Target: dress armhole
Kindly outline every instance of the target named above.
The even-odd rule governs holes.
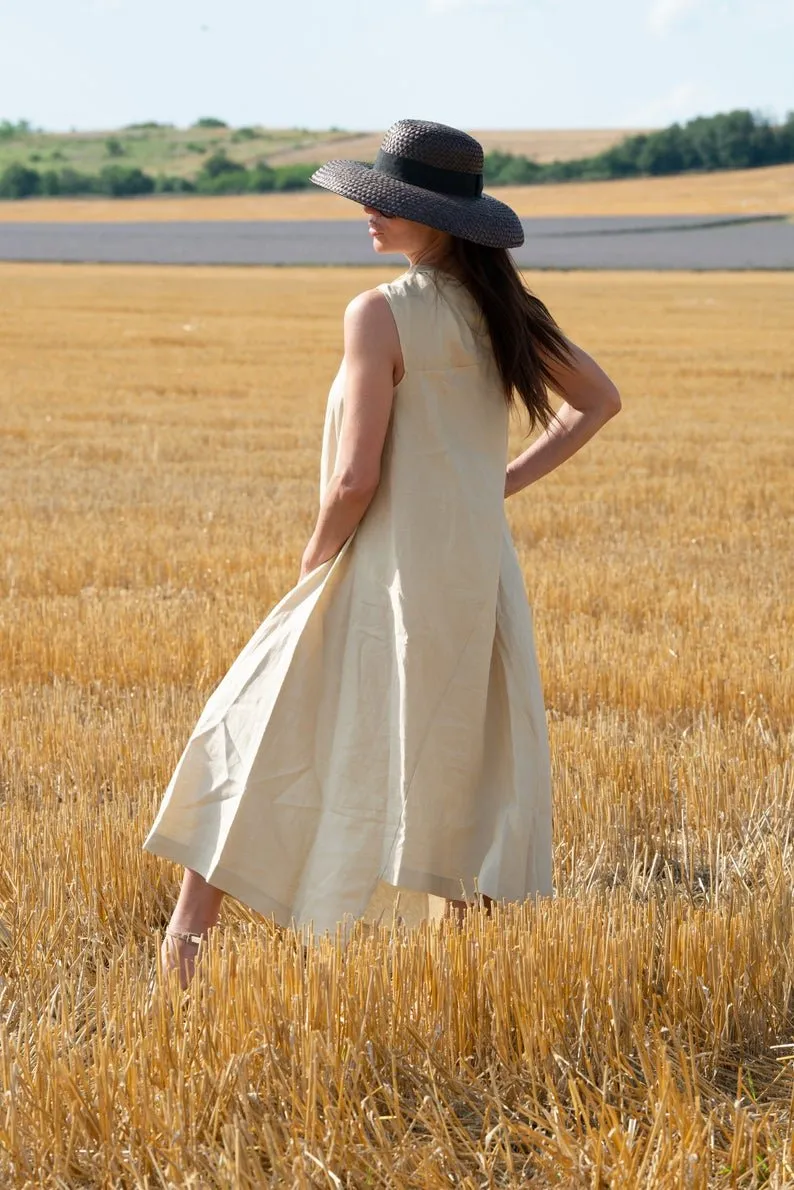
[[[404,324],[403,316],[404,312],[404,304],[398,300],[389,283],[383,283],[375,287],[386,299],[396,327],[403,364],[403,377],[399,383],[401,384],[408,372],[407,343],[408,339],[407,328]]]

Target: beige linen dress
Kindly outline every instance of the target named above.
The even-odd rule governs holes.
[[[378,489],[357,529],[334,556],[310,572],[270,611],[211,694],[177,765],[143,848],[198,871],[211,883],[284,926],[347,935],[355,918],[390,920],[396,894],[404,921],[437,916],[445,898],[474,898],[475,888],[493,898],[519,901],[533,894],[551,894],[551,783],[547,728],[531,611],[505,513],[508,412],[474,300],[463,286],[428,266],[419,265],[378,289],[387,297],[399,333],[406,375],[396,388]],[[344,407],[344,360],[329,392],[322,442],[320,495],[333,472]]]

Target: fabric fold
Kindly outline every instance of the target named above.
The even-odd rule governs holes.
[[[466,289],[421,265],[380,288],[395,316],[406,372],[395,392],[377,492],[356,530],[337,553],[288,591],[253,634],[209,697],[175,770],[143,847],[183,864],[280,924],[316,933],[350,928],[357,918],[389,920],[396,907],[408,922],[438,915],[447,898],[474,897],[475,888],[499,900],[551,893],[551,786],[546,721],[529,604],[503,507],[509,416],[492,354],[484,350],[478,309]],[[344,422],[344,360],[329,392],[322,436],[320,498],[334,472]]]

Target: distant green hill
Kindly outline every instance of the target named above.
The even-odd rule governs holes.
[[[327,159],[334,142],[351,138],[346,130],[269,129],[259,126],[231,128],[217,118],[203,118],[187,130],[150,121],[110,132],[50,133],[32,128],[27,121],[0,121],[0,198],[89,194],[124,196],[159,192],[238,193],[306,188],[317,163],[274,164],[272,160],[299,149],[303,155],[317,144],[319,160]],[[593,156],[540,163],[523,155],[496,151],[485,153],[485,177],[487,186],[620,178],[748,168],[794,161],[794,111],[780,124],[742,109],[631,136]]]
[[[159,172],[175,177],[194,178],[206,157],[219,150],[225,151],[232,160],[250,167],[276,153],[292,149],[305,149],[318,142],[327,143],[350,135],[343,130],[267,129],[260,126],[230,128],[221,120],[206,117],[187,129],[151,122],[108,131],[55,133],[33,130],[25,120],[17,123],[0,120],[0,173],[9,164],[18,164],[41,171],[46,169],[67,167],[86,173],[97,174],[106,164],[122,164],[155,175]]]

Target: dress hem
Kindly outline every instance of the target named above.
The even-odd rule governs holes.
[[[176,840],[159,835],[154,839],[148,839],[143,845],[143,850],[158,857],[175,862],[196,872],[212,886],[230,895],[283,928],[295,928],[299,933],[309,927],[316,937],[330,931],[330,927],[316,929],[312,918],[296,921],[294,914],[284,905],[256,888],[227,868],[197,863],[194,848]],[[427,894],[447,900],[462,898],[449,895],[452,885],[458,883],[457,893],[464,891],[458,882],[446,878],[404,869],[399,872],[399,883],[389,879],[380,871],[368,891],[361,913],[347,911],[338,919],[337,926],[346,932],[353,922],[365,919],[366,909],[379,882],[387,883],[397,894],[401,891]],[[480,887],[479,892],[493,900],[500,900]]]

